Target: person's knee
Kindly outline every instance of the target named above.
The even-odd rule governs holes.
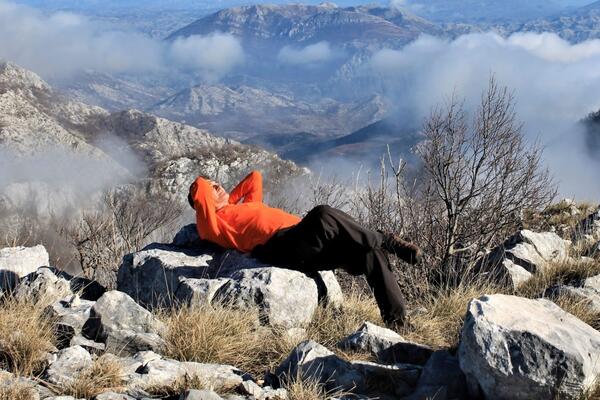
[[[312,214],[319,217],[323,217],[328,216],[332,214],[334,210],[334,208],[328,205],[319,205],[315,207],[309,212]]]

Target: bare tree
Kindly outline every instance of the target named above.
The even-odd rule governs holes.
[[[547,170],[541,164],[542,151],[538,144],[526,145],[522,132],[522,125],[517,121],[514,109],[514,98],[507,88],[498,86],[492,77],[471,123],[469,123],[463,104],[452,98],[444,109],[435,109],[424,124],[425,142],[416,150],[423,162],[423,179],[419,194],[423,209],[429,213],[428,241],[432,244],[438,242],[435,258],[444,266],[453,265],[453,257],[467,250],[474,254],[499,241],[519,227],[521,214],[525,209],[536,209],[547,205],[555,196],[556,190]]]

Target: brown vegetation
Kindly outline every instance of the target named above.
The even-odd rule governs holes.
[[[80,372],[69,385],[55,388],[57,393],[61,395],[69,395],[78,398],[90,399],[106,391],[118,391],[122,389],[123,381],[123,373],[122,366],[116,358],[110,355],[106,355],[96,358],[91,367]]]

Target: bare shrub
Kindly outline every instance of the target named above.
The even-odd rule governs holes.
[[[168,197],[150,194],[144,190],[136,189],[118,192],[112,191],[105,193],[102,203],[98,210],[83,212],[79,221],[62,230],[63,235],[67,238],[76,250],[83,273],[88,278],[95,279],[109,287],[114,287],[116,271],[121,262],[123,255],[140,250],[153,239],[154,235],[172,230],[183,211],[182,206]]]
[[[423,172],[418,186],[405,192],[409,197],[405,221],[410,221],[411,234],[425,247],[428,262],[441,266],[442,274],[461,273],[452,270],[463,265],[462,257],[468,254],[475,255],[499,243],[521,225],[521,216],[524,210],[542,208],[552,200],[555,194],[555,189],[547,171],[541,165],[541,147],[528,145],[525,141],[514,110],[514,98],[507,88],[500,88],[492,77],[473,119],[470,124],[463,105],[452,98],[445,107],[434,110],[425,122],[423,130],[425,140],[416,150],[423,163]]]
[[[53,321],[47,318],[44,312],[44,306],[28,300],[18,300],[9,298],[0,303],[0,366],[4,369],[23,376],[32,376],[39,372],[44,367],[46,353],[52,350],[55,344]]]

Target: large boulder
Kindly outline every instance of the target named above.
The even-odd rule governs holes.
[[[15,294],[17,298],[28,299],[40,302],[51,303],[69,295],[73,293],[69,281],[56,275],[50,268],[43,267],[24,277],[20,282],[16,290]]]
[[[152,245],[142,251],[126,256],[119,270],[117,288],[128,294],[142,305],[147,307],[168,306],[175,304],[203,304],[215,302],[222,302],[239,307],[258,307],[262,323],[290,328],[303,327],[308,323],[319,303],[339,306],[344,301],[341,289],[332,271],[325,271],[309,275],[294,270],[271,266],[236,251],[219,249],[213,245],[197,241],[187,226],[177,235],[175,241],[179,245]]]
[[[73,383],[79,373],[91,367],[93,363],[92,357],[86,350],[79,346],[73,346],[59,351],[55,360],[46,371],[46,378],[48,382],[54,385],[65,386]]]
[[[507,295],[491,295],[472,300],[469,305],[461,336],[459,351],[460,366],[467,377],[472,395],[481,390],[486,399],[526,399],[530,400],[559,398],[564,399],[577,399],[600,378],[600,333],[548,300],[543,299],[533,300]]]
[[[71,295],[55,302],[50,305],[45,309],[45,313],[54,321],[55,331],[58,341],[59,348],[65,347],[69,347],[73,338],[81,334],[84,325],[90,316],[90,312],[95,302],[80,299],[78,295]]]
[[[0,288],[3,290],[10,290],[14,289],[20,279],[34,272],[40,267],[49,266],[49,254],[43,246],[39,245],[34,247],[13,247],[0,249]]]
[[[90,316],[83,328],[83,335],[89,339],[106,344],[107,351],[117,354],[132,354],[146,350],[159,350],[163,348],[164,342],[159,335],[164,329],[164,325],[147,310],[140,306],[130,297],[126,294],[118,291],[108,291],[93,306],[90,311]]]
[[[560,238],[556,233],[550,232],[537,233],[529,230],[521,230],[509,238],[501,245],[496,248],[478,262],[477,269],[480,273],[488,275],[493,279],[498,282],[516,287],[529,279],[539,271],[545,270],[550,263],[563,261],[568,259],[568,252],[571,242]]]

